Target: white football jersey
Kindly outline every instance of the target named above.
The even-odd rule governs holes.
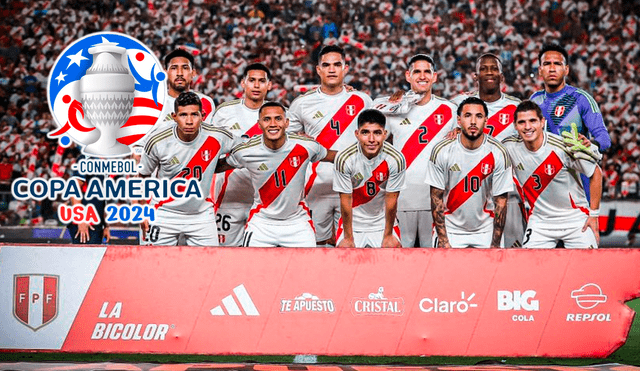
[[[560,136],[546,132],[543,145],[537,152],[528,151],[519,135],[505,139],[503,143],[511,159],[518,183],[517,185],[529,209],[529,222],[534,221],[552,225],[563,225],[563,223],[587,219],[589,212],[589,206],[583,186],[578,173],[582,173],[588,176],[592,176],[597,166],[596,162],[582,159],[577,160],[569,154]]]
[[[501,141],[506,138],[513,135],[517,135],[517,132],[512,124],[514,120],[514,112],[520,102],[520,99],[504,94],[502,94],[500,99],[493,102],[485,102],[489,113],[487,122],[485,126],[484,132]],[[480,98],[477,91],[470,94],[462,94],[455,97],[451,100],[457,107],[465,98],[472,97]]]
[[[379,154],[371,159],[366,158],[362,153],[359,143],[355,143],[338,153],[335,159],[335,168],[333,190],[341,193],[352,194],[353,231],[362,232],[367,232],[385,229],[385,192],[399,192],[405,188],[405,176],[406,164],[404,156],[388,142],[383,142],[383,146]]]
[[[399,196],[398,211],[418,211],[431,209],[429,188],[425,185],[426,167],[432,147],[456,127],[456,106],[449,101],[433,95],[431,100],[424,105],[413,105],[408,113],[404,115],[387,116],[386,128],[393,137],[393,145],[402,152],[406,160],[407,168],[406,175],[407,189]]]
[[[264,145],[262,136],[255,136],[247,142],[234,148],[227,160],[228,164],[237,168],[246,168],[250,173],[254,191],[254,200],[248,221],[255,217],[271,220],[286,220],[298,217],[309,218],[308,209],[304,200],[305,174],[309,163],[317,162],[326,157],[327,151],[324,147],[314,140],[293,134],[287,134],[287,140],[283,146],[277,150],[272,150]]]
[[[212,200],[208,197],[214,172],[219,157],[230,152],[233,147],[240,144],[240,140],[227,131],[203,124],[197,137],[192,142],[184,142],[178,138],[175,125],[161,132],[150,138],[141,157],[139,174],[143,176],[149,176],[157,169],[157,178],[162,179],[183,178],[188,179],[195,178],[199,180],[202,199],[192,198],[171,198],[163,200],[153,199],[151,203],[158,211],[158,215],[178,214],[182,216],[188,215],[191,221],[198,222],[197,215],[212,207]]]
[[[226,129],[236,136],[246,139],[263,134],[258,124],[259,114],[259,109],[250,109],[244,104],[244,100],[238,99],[220,105],[213,115],[213,126],[222,127]],[[253,203],[253,187],[248,169],[235,169],[221,174],[217,174],[215,181],[214,198],[216,202],[216,206],[223,204],[243,204],[249,206]]]
[[[493,213],[488,202],[494,197],[513,190],[514,186],[510,160],[503,146],[492,137],[485,135],[482,145],[474,150],[470,150],[461,145],[459,133],[455,139],[441,141],[434,146],[427,166],[426,184],[444,190],[445,218],[445,224],[448,231],[453,233],[468,232],[479,232],[493,229]]]
[[[347,92],[344,88],[341,93],[334,95],[323,94],[319,87],[295,99],[287,113],[290,123],[288,131],[292,133],[302,132],[312,137],[327,149],[339,151],[356,142],[355,133],[357,126],[357,117],[362,110],[372,107],[372,100],[367,94],[357,91]],[[310,175],[310,179],[321,194],[332,194],[333,172],[333,166],[329,163],[322,163],[317,166],[316,173]]]

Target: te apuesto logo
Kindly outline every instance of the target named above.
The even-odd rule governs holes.
[[[49,138],[59,138],[62,146],[69,146],[71,139],[83,147],[83,153],[90,156],[105,157],[123,157],[131,153],[128,146],[139,140],[157,122],[161,119],[167,89],[166,76],[160,63],[151,50],[138,40],[123,34],[108,32],[101,32],[88,35],[76,41],[67,47],[57,59],[50,73],[48,88],[48,103],[58,129],[49,134]]]

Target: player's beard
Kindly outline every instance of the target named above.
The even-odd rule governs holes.
[[[185,83],[184,85],[177,85],[170,81],[169,80],[169,85],[171,89],[179,93],[181,93],[187,91],[188,91],[188,84]]]
[[[478,130],[476,135],[473,135],[464,130],[462,130],[462,134],[470,141],[473,142],[477,140],[482,136],[483,132],[484,131]]]

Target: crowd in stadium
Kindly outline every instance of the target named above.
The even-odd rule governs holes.
[[[38,215],[37,223],[47,219],[52,211],[50,205],[21,203],[8,197],[10,180],[28,174],[30,162],[35,176],[51,176],[51,165],[58,145],[45,134],[55,128],[47,102],[46,89],[49,72],[57,57],[69,43],[92,32],[111,31],[128,34],[144,42],[161,57],[177,47],[183,47],[195,55],[198,72],[194,90],[207,94],[218,104],[239,97],[242,92],[239,77],[246,64],[259,60],[273,71],[273,88],[267,98],[289,105],[295,96],[319,83],[314,67],[317,54],[323,44],[336,44],[346,48],[350,61],[350,71],[346,83],[375,97],[408,88],[404,75],[407,58],[418,52],[431,54],[436,62],[439,82],[433,87],[435,93],[446,98],[474,89],[473,77],[475,58],[486,51],[500,56],[504,65],[504,92],[524,100],[543,86],[538,76],[538,52],[544,42],[559,42],[569,51],[571,71],[568,82],[591,93],[599,104],[612,140],[612,146],[605,154],[602,164],[605,180],[604,197],[611,199],[640,197],[640,72],[640,29],[640,8],[637,1],[571,1],[493,0],[482,2],[450,0],[346,1],[282,0],[268,1],[189,0],[177,2],[130,0],[92,2],[68,0],[38,1],[0,1],[4,21],[0,29],[0,181],[2,193],[0,224],[18,224]],[[72,148],[64,152],[62,164],[70,175],[70,163],[77,159],[78,149]]]

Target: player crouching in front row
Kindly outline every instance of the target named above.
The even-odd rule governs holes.
[[[522,189],[521,193],[529,209],[528,222],[523,239],[523,248],[555,248],[559,240],[564,241],[564,248],[596,248],[599,241],[598,214],[602,190],[602,173],[593,156],[577,152],[571,153],[564,144],[562,137],[545,131],[546,124],[540,107],[531,101],[522,101],[514,112],[514,125],[519,135],[506,138],[503,142],[511,158],[517,180]],[[578,173],[582,173],[590,177],[590,206],[587,201],[585,192]]]
[[[396,218],[398,194],[405,186],[405,175],[406,163],[403,154],[386,141],[387,133],[385,129],[386,117],[375,109],[368,109],[361,112],[357,120],[358,127],[355,133],[357,142],[342,150],[336,155],[333,190],[340,193],[340,204],[341,216],[337,233],[337,247],[401,247],[399,229]]]

